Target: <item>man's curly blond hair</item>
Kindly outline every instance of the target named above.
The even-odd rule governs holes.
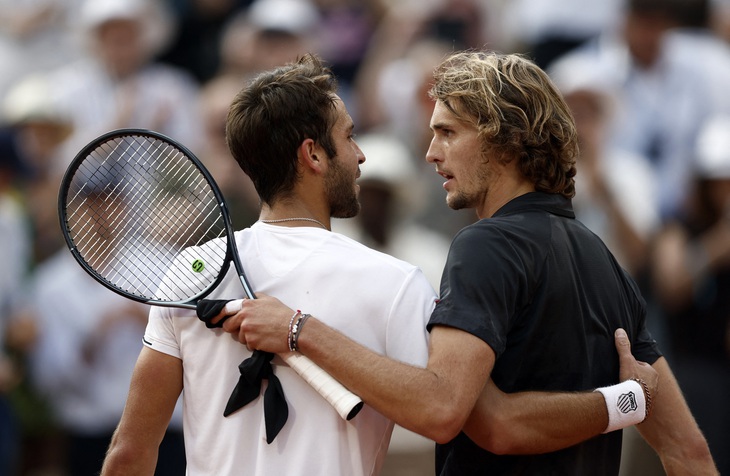
[[[574,177],[576,172],[575,164],[578,151],[577,133],[572,115],[566,103],[546,73],[532,62],[517,54],[506,55],[490,52],[467,51],[456,53],[447,58],[434,72],[434,83],[429,93],[432,98],[440,101],[456,115],[477,125],[484,152],[499,160],[518,160],[520,170],[541,192],[561,194],[571,199],[575,193]]]

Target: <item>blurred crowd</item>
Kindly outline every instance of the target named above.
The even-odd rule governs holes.
[[[0,248],[5,258],[0,287],[0,475],[94,475],[123,408],[132,368],[141,345],[147,309],[108,292],[85,274],[66,249],[57,218],[57,189],[66,167],[84,145],[103,132],[122,127],[153,129],[181,141],[206,164],[224,192],[237,229],[248,226],[258,218],[258,200],[251,184],[229,156],[223,135],[228,104],[248,78],[309,51],[319,53],[337,74],[342,97],[356,124],[357,141],[367,157],[360,177],[362,212],[356,219],[335,221],[334,229],[421,267],[436,288],[452,235],[476,218],[471,211],[450,211],[446,205],[439,178],[423,160],[430,141],[428,88],[433,67],[451,51],[470,48],[522,53],[533,59],[552,76],[574,113],[581,143],[574,207],[579,218],[598,234],[641,285],[649,307],[649,327],[669,360],[722,473],[730,474],[730,90],[730,0],[291,0],[0,0]],[[386,475],[432,475],[430,444],[397,429]],[[663,474],[631,431],[626,432],[623,474]],[[181,422],[177,413],[171,423],[158,474],[183,474]]]

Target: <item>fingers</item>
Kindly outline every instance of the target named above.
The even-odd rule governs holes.
[[[224,307],[219,314],[210,321],[213,325],[220,324],[224,327],[226,322],[230,321],[230,317],[235,315],[242,310],[244,302],[246,298],[241,299],[233,300],[227,302]]]
[[[289,349],[283,345],[288,344],[287,335],[291,322],[292,310],[277,299],[260,293],[256,299],[248,299],[229,301],[213,322],[219,322],[221,330],[229,334],[236,340],[251,350],[258,349],[275,352]]]
[[[244,299],[240,299],[229,301],[225,306],[222,313],[229,315],[235,314],[241,310],[244,302],[245,297]]]
[[[631,353],[631,345],[628,337],[624,329],[618,328],[615,332],[614,336],[615,338],[615,344],[619,357],[619,361],[622,366],[627,360],[636,361]]]
[[[239,332],[241,325],[242,318],[238,315],[232,315],[222,323],[222,328],[225,332],[234,334]]]
[[[631,342],[629,342],[629,336],[626,335],[626,331],[619,327],[613,335],[616,345],[616,349],[618,352],[619,359],[623,357],[631,356]]]
[[[615,332],[615,345],[619,356],[620,374],[620,380],[623,381],[629,379],[639,379],[644,387],[647,402],[647,406],[650,410],[652,394],[654,397],[658,390],[658,374],[652,366],[645,362],[637,361],[631,352],[631,343],[624,329],[619,328]]]
[[[631,352],[631,346],[630,341],[624,329],[618,328],[615,332],[614,336],[615,340],[615,346],[618,354],[620,371],[619,372],[620,380],[622,381],[627,379],[636,377],[637,367],[637,362]]]

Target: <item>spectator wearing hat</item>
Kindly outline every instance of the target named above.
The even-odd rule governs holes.
[[[27,75],[46,71],[78,58],[81,54],[77,39],[72,33],[69,22],[77,13],[77,4],[79,0],[0,0],[0,65],[0,96],[5,95],[13,83]]]
[[[678,213],[689,192],[691,171],[691,160],[700,124],[716,113],[730,113],[730,102],[725,90],[730,81],[730,47],[711,35],[708,30],[697,26],[703,19],[687,14],[686,5],[690,0],[627,0],[622,16],[620,29],[606,33],[556,60],[554,65],[578,57],[592,62],[592,68],[604,74],[604,80],[612,82],[617,91],[614,112],[610,127],[608,140],[616,147],[644,156],[650,161],[658,187],[657,204],[662,220],[671,219]],[[693,5],[699,6],[704,0],[691,0]]]
[[[576,181],[576,195],[573,201],[576,217],[595,233],[600,236],[614,254],[621,265],[635,277],[639,278],[645,267],[648,246],[660,223],[657,194],[657,184],[652,165],[646,157],[634,151],[622,149],[609,141],[612,121],[616,112],[618,90],[599,68],[577,55],[559,62],[548,71],[563,95],[575,119],[580,149],[577,164],[577,172],[580,179]]]
[[[154,57],[169,40],[170,19],[160,7],[161,3],[150,0],[86,0],[81,9],[78,27],[84,38],[88,55],[49,74],[55,99],[62,111],[69,116],[75,129],[64,145],[63,156],[68,163],[81,148],[98,135],[113,129],[128,127],[151,129],[182,141],[195,152],[200,144],[200,126],[196,108],[199,87],[192,76],[180,69],[155,62]]]
[[[266,70],[272,69],[294,60],[308,52],[318,52],[317,34],[321,19],[319,12],[310,0],[255,0],[248,9],[243,10],[230,19],[223,33],[220,48],[221,63],[218,75],[231,74],[246,78]]]
[[[149,307],[126,299],[101,286],[82,269],[66,249],[62,249],[38,265],[31,276],[29,294],[33,299],[26,304],[38,324],[38,340],[30,356],[30,366],[34,387],[49,404],[53,418],[61,434],[63,443],[58,467],[66,474],[76,476],[97,476],[117,423],[123,411],[134,365],[140,350]],[[185,476],[185,455],[182,431],[182,416],[179,406],[161,444],[156,475],[161,476]]]
[[[55,208],[47,206],[56,200],[60,178],[63,171],[59,166],[60,145],[71,135],[73,128],[71,119],[58,108],[52,98],[52,85],[48,77],[40,74],[34,74],[23,78],[12,85],[6,96],[2,99],[2,117],[5,124],[6,145],[16,156],[18,171],[16,178],[17,191],[21,194],[27,220],[26,226],[32,233],[25,242],[30,250],[29,259],[34,263],[42,260],[54,252],[63,244],[58,229],[58,220]]]

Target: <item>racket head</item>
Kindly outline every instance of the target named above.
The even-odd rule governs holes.
[[[60,186],[58,202],[59,221],[66,244],[78,263],[95,279],[113,291],[131,299],[153,305],[194,308],[196,302],[206,296],[222,281],[233,259],[244,282],[235,245],[233,230],[223,196],[211,175],[193,153],[181,144],[157,132],[141,129],[119,129],[102,135],[89,143],[77,154],[67,169]]]

